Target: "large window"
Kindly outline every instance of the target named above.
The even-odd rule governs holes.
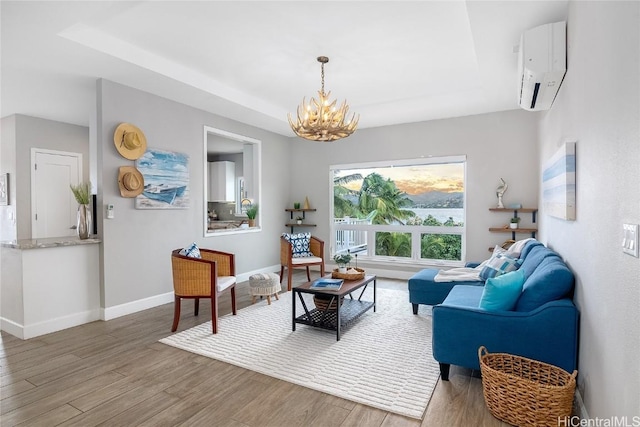
[[[331,166],[333,220],[331,224],[331,254],[348,252],[358,255],[358,259],[382,262],[409,262],[415,264],[433,264],[459,266],[464,262],[465,242],[465,156],[447,157]]]

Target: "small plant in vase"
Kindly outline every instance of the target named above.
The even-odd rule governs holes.
[[[300,216],[298,216],[297,218],[296,216],[296,221],[298,225],[302,224],[303,220],[304,219]]]
[[[249,227],[255,227],[255,221],[258,211],[258,204],[253,204],[255,205],[251,205],[246,211],[246,214],[248,219],[249,225]]]
[[[518,217],[514,217],[510,219],[510,225],[509,225],[511,229],[517,229],[520,221],[520,218]]]
[[[338,267],[338,272],[342,273],[346,273],[347,269],[347,265],[351,262],[352,256],[348,253],[344,253],[346,254],[338,254],[334,255],[333,260],[337,263]]]

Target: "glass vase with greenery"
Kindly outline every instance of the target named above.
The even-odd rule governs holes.
[[[89,205],[91,200],[90,183],[86,182],[82,182],[77,185],[70,185],[71,190],[78,204],[76,231],[80,239],[87,239],[90,233],[92,217],[90,207]]]

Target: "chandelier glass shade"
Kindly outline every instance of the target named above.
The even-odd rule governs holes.
[[[295,121],[292,118],[291,114],[288,114],[289,123],[293,131],[300,137],[308,140],[317,141],[333,141],[350,136],[356,130],[359,118],[354,112],[350,118],[348,118],[349,108],[345,100],[337,109],[337,100],[330,101],[330,92],[325,93],[324,88],[324,64],[330,60],[327,57],[321,56],[316,59],[321,63],[321,76],[322,86],[320,91],[318,91],[318,100],[312,97],[308,104],[304,97],[302,103],[297,109],[297,117]]]

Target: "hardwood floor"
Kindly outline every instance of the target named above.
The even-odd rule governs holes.
[[[470,371],[452,366],[449,382],[439,381],[422,421],[407,418],[349,401],[161,344],[158,340],[169,335],[173,316],[173,303],[105,322],[96,322],[24,341],[2,332],[0,348],[0,426],[21,426],[251,426],[508,426],[491,416],[484,403],[480,379]],[[209,303],[201,302],[199,317],[193,316],[193,301],[184,301],[178,332],[210,319]],[[247,281],[237,286],[238,310],[251,304]],[[379,279],[378,286],[406,290],[406,281]],[[220,301],[221,314],[231,313],[230,298],[227,293]],[[304,271],[294,273],[294,282],[306,281]]]

